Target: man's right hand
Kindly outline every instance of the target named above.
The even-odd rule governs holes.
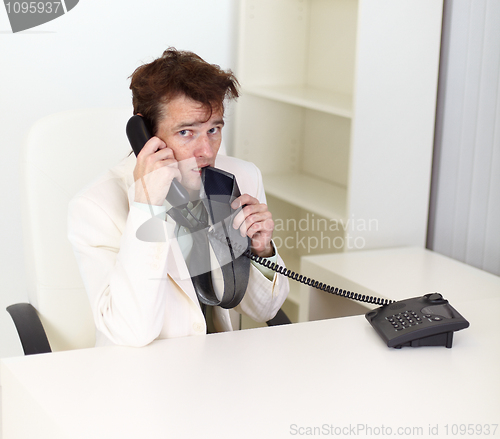
[[[180,182],[182,178],[178,167],[178,163],[174,156],[174,152],[158,137],[152,137],[144,146],[137,157],[137,162],[133,173],[135,184],[135,201],[141,203],[161,206],[162,205],[169,190],[171,182],[176,177]]]

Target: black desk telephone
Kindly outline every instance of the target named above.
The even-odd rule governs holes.
[[[221,300],[217,298],[211,286],[210,270],[202,275],[191,276],[200,301],[204,305],[217,305],[226,308],[233,308],[242,300],[248,281],[249,264],[242,261],[250,259],[291,279],[326,292],[362,302],[376,304],[382,306],[366,313],[365,317],[388,346],[393,348],[427,346],[445,346],[451,349],[454,332],[468,327],[469,323],[438,293],[430,293],[423,296],[396,302],[390,300],[356,293],[336,288],[301,275],[253,254],[250,250],[250,241],[247,237],[242,240],[241,235],[228,225],[230,221],[238,211],[233,211],[228,204],[240,195],[234,175],[215,168],[203,168],[200,196],[206,206],[214,225],[220,225],[207,233],[212,246],[218,249],[215,253],[226,251],[230,256],[221,267],[224,275],[224,296]],[[178,209],[186,209],[189,202],[189,195],[179,182],[174,179],[166,198],[173,207],[168,213],[180,225],[192,226]],[[136,156],[151,136],[148,122],[140,116],[133,116],[128,122],[126,132]],[[208,223],[201,223],[189,212],[198,224],[195,230],[208,229]],[[194,262],[204,265],[204,254]]]
[[[430,293],[421,297],[417,297],[393,303],[368,312],[365,316],[382,339],[386,342],[388,347],[400,348],[404,346],[444,346],[452,348],[453,332],[467,328],[470,324],[438,293]]]

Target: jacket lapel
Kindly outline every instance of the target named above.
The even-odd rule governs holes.
[[[167,262],[166,267],[168,267],[168,272],[167,274],[179,287],[192,301],[198,304],[198,300],[191,279],[187,266],[178,243],[176,239],[170,239],[170,245],[167,257]],[[167,217],[167,222],[174,221],[169,217]]]

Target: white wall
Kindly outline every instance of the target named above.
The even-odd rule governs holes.
[[[12,34],[4,7],[0,7],[0,143],[2,158],[0,165],[0,204],[2,208],[0,218],[0,357],[22,355],[22,350],[9,315],[5,310],[6,305],[26,300],[24,277],[23,252],[19,196],[19,156],[21,145],[29,127],[38,119],[52,113],[75,108],[106,106],[125,106],[131,103],[128,77],[137,66],[158,56],[169,46],[194,51],[211,63],[216,63],[225,68],[233,68],[235,36],[233,28],[236,0],[81,0],[73,10],[58,19],[24,32]]]
[[[500,25],[500,0],[447,0],[445,3],[439,89],[433,176],[429,229],[428,247],[438,252],[500,276]]]

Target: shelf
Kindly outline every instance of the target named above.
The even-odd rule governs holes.
[[[276,242],[287,267],[300,273],[300,258],[313,253],[351,251],[362,245],[365,249],[425,243],[429,185],[429,167],[431,162],[442,17],[442,0],[431,1],[409,0],[404,2],[375,0],[241,0],[238,30],[239,38],[236,72],[242,85],[235,121],[233,152],[235,156],[255,163],[261,170],[273,218],[285,226],[275,228]],[[310,288],[292,281],[288,302],[304,321],[308,319]]]
[[[326,90],[309,87],[291,86],[253,86],[244,88],[243,92],[256,96],[262,97],[319,111],[334,115],[350,118],[353,116],[352,105],[352,96],[348,94],[334,92]]]
[[[346,189],[340,186],[330,183],[302,174],[290,173],[292,174],[269,174],[263,176],[266,192],[271,195],[301,208],[322,216],[328,219],[339,220],[346,220]]]

